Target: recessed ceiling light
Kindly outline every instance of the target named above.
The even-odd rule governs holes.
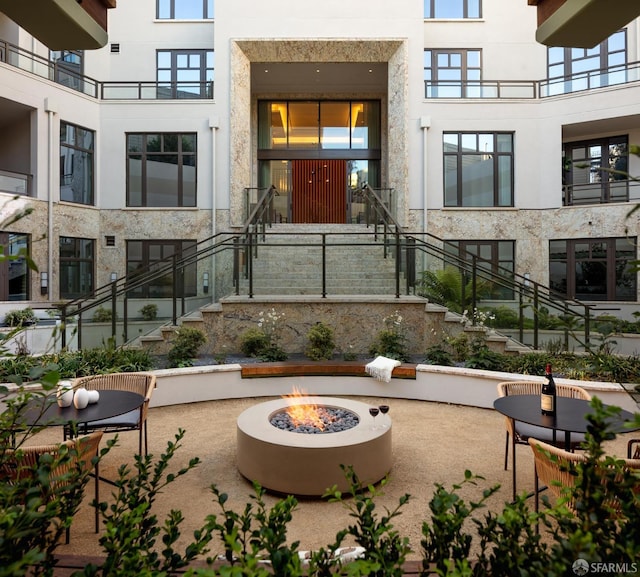
[[[320,69],[316,69],[316,73],[319,73],[320,71]]]
[[[369,69],[368,72],[371,73],[374,71],[371,69]]]
[[[264,72],[267,73],[270,71],[268,69],[264,69]]]

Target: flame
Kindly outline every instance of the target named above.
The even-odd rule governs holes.
[[[323,431],[326,425],[322,417],[327,415],[327,412],[321,407],[312,403],[301,403],[297,402],[306,397],[306,393],[294,386],[292,393],[281,397],[289,402],[286,411],[295,427],[304,426],[312,426]]]

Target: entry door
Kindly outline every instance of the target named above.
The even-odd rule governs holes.
[[[346,223],[346,160],[293,160],[292,165],[292,176],[291,205],[292,223]]]

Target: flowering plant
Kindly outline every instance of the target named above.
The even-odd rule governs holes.
[[[282,328],[285,316],[285,313],[278,313],[272,307],[269,311],[260,311],[257,324],[257,328],[247,330],[241,337],[241,349],[245,355],[259,358],[265,361],[281,361],[287,359],[287,354],[279,343],[282,336]]]
[[[370,355],[375,356],[379,355],[405,362],[409,360],[409,355],[406,349],[406,343],[407,339],[403,325],[403,318],[397,310],[393,313],[383,318],[383,323],[385,327],[377,335],[369,350]]]

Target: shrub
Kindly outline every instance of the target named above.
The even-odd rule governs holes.
[[[278,314],[273,307],[267,313],[261,312],[259,316],[258,327],[249,329],[241,336],[241,349],[244,354],[251,357],[256,357],[266,361],[282,361],[287,359],[288,355],[280,345],[279,341],[281,337],[282,326],[282,322],[284,318],[284,313]]]
[[[93,322],[111,322],[113,317],[112,310],[101,306],[96,308],[92,317]]]
[[[309,331],[307,335],[309,343],[304,353],[312,360],[328,360],[332,358],[335,347],[334,333],[332,328],[326,325],[321,322],[317,322]]]
[[[384,318],[383,321],[385,328],[380,331],[371,345],[368,352],[372,356],[381,356],[405,362],[409,360],[409,355],[406,349],[406,336],[402,326],[403,318],[397,310],[391,315]]]
[[[192,364],[192,359],[198,356],[198,348],[205,343],[207,339],[204,333],[198,329],[190,327],[180,327],[176,331],[172,346],[167,355],[168,360],[171,367],[188,366]]]
[[[147,321],[151,321],[156,320],[158,312],[158,306],[155,304],[146,304],[139,311],[143,319]]]
[[[17,309],[8,311],[5,315],[4,323],[10,327],[20,327],[26,324],[31,324],[37,321],[35,313],[31,307],[27,307],[23,309]]]

